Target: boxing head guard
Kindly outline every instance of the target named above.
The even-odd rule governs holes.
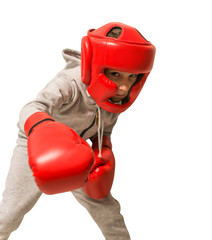
[[[100,107],[112,113],[120,113],[126,110],[135,100],[140,92],[153,65],[155,53],[155,47],[148,41],[134,28],[121,23],[109,23],[97,29],[92,29],[88,31],[87,36],[82,38],[81,51],[81,74],[82,82],[87,85],[87,91]],[[123,104],[117,104],[110,101],[110,98],[116,95],[118,91],[117,85],[108,78],[104,73],[105,69],[111,69],[135,74],[139,74],[136,83],[131,88],[128,94],[127,100],[121,102]],[[108,33],[113,29],[120,29],[122,34],[117,38],[108,36]]]

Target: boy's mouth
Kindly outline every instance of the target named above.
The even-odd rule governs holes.
[[[119,102],[124,98],[127,96],[124,94],[118,94],[114,95],[114,96],[110,98],[113,102]]]
[[[125,94],[116,94],[115,96],[117,97],[124,98],[125,96]]]

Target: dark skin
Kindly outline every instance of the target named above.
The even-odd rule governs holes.
[[[136,81],[138,76],[138,74],[131,73],[119,71],[111,69],[106,69],[105,71],[105,75],[118,86],[118,91],[116,95],[110,98],[112,102],[119,102],[127,96],[129,91],[132,86]]]

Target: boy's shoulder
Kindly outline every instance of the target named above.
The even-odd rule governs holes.
[[[65,69],[73,68],[79,66],[80,66],[81,62],[81,53],[75,50],[69,49],[68,50],[67,48],[62,51],[63,58],[64,58],[66,62],[66,66]]]
[[[81,79],[81,53],[75,50],[65,48],[62,52],[62,55],[66,62],[65,68],[61,70],[57,75],[56,79],[60,79],[60,78],[68,80],[68,81],[74,92],[81,92],[81,93],[84,97],[88,98],[86,89],[86,85],[84,84],[83,83]]]
[[[67,80],[70,85],[79,86],[80,86],[80,90],[82,88],[81,73],[81,55],[79,51],[69,49],[65,49],[62,51],[62,55],[66,62],[66,64],[64,68],[59,71],[49,84],[54,83],[60,83],[67,82]]]
[[[63,58],[65,59],[66,63],[65,67],[64,68],[59,74],[60,75],[65,75],[70,81],[74,80],[80,85],[82,84],[81,77],[81,56],[80,52],[79,52],[75,50],[68,49],[64,49],[62,52]]]

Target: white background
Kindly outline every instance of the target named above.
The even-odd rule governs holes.
[[[141,94],[131,108],[122,115],[114,129],[112,138],[117,164],[116,175],[112,193],[120,202],[125,220],[133,240],[154,240],[158,239],[169,240],[203,240],[212,240],[212,163],[211,145],[212,141],[212,120],[211,107],[212,103],[211,84],[212,79],[211,70],[212,49],[211,22],[212,22],[210,1],[183,0],[175,1],[162,0],[134,1],[70,1],[61,0],[57,1],[39,1],[9,0],[0,2],[0,27],[1,31],[0,44],[0,131],[1,135],[0,142],[1,149],[0,168],[0,192],[4,191],[4,185],[17,135],[17,128],[18,114],[23,105],[33,99],[36,95],[57,72],[63,68],[65,63],[62,58],[61,53],[62,48],[72,48],[80,51],[80,41],[89,28],[97,28],[110,21],[118,21],[138,28],[143,35],[155,45],[157,50],[154,68],[145,85]],[[53,196],[42,196],[32,211],[26,215],[19,229],[11,235],[11,240],[28,239],[33,240],[41,239],[62,240],[75,239],[87,239],[97,240],[104,239],[93,221],[87,213],[76,201],[70,193]]]

